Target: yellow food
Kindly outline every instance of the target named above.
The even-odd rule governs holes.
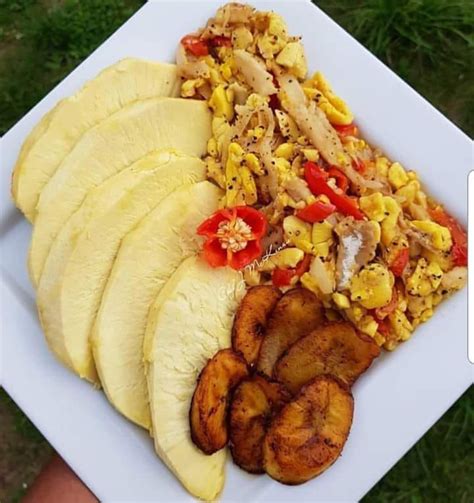
[[[452,243],[451,235],[449,229],[431,221],[425,221],[413,220],[412,225],[417,229],[427,234],[430,238],[432,243],[435,248],[442,251],[447,251],[451,249]]]
[[[207,143],[211,135],[210,124],[210,116],[205,103],[197,101],[167,98],[157,98],[136,102],[121,110],[87,132],[63,161],[42,191],[38,203],[29,256],[29,268],[32,281],[34,285],[38,284],[46,259],[53,241],[67,220],[79,207],[89,191],[110,177],[124,169],[154,150],[171,149],[199,157],[206,153]]]
[[[101,212],[91,209],[89,201],[73,215],[54,242],[38,287],[37,300],[40,318],[49,346],[62,362],[82,377],[98,384],[90,339],[96,314],[100,304],[102,295],[123,237],[168,195],[181,185],[205,179],[205,166],[199,159],[164,151],[144,158],[131,167],[127,177],[128,185],[124,187],[122,172],[106,185],[108,190],[98,197],[103,200]]]
[[[230,347],[233,317],[242,296],[240,274],[229,268],[212,268],[196,256],[185,260],[172,275],[158,295],[150,310],[144,341],[144,357],[152,420],[152,431],[156,451],[163,461],[192,495],[203,500],[215,500],[223,488],[225,475],[226,451],[221,450],[209,456],[204,454],[191,440],[189,418],[190,407],[198,376],[208,360],[218,351]]]
[[[12,184],[12,195],[17,205],[29,220],[33,221],[36,216],[36,206],[41,192],[60,165],[84,134],[122,108],[136,101],[163,96],[175,97],[179,95],[179,79],[176,65],[160,63],[133,58],[127,58],[108,67],[92,80],[88,82],[75,94],[62,100],[44,117],[26,140],[14,170]]]
[[[217,210],[222,191],[207,180],[194,184],[183,185],[170,194],[129,233],[122,241],[106,284],[91,336],[93,355],[102,387],[109,400],[125,417],[148,429],[152,428],[142,351],[149,308],[163,286],[183,260],[197,253],[202,245],[202,239],[196,236],[195,229],[203,219]],[[188,204],[190,200],[194,201],[193,205]]]
[[[368,309],[373,309],[382,307],[388,304],[392,297],[392,292],[394,280],[392,275],[382,264],[373,263],[362,269],[352,280],[350,289],[351,293],[351,300],[359,302],[364,307]]]

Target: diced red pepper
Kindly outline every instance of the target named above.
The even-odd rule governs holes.
[[[365,218],[363,213],[358,208],[357,201],[344,194],[338,194],[327,184],[328,173],[313,162],[307,161],[304,167],[305,178],[311,191],[316,195],[324,195],[328,197],[331,203],[335,205],[338,211],[346,215],[354,217],[356,219],[361,220]]]
[[[293,277],[295,276],[295,270],[293,269],[275,268],[272,273],[272,281],[275,287],[280,287],[289,286]]]
[[[230,37],[222,36],[216,36],[209,39],[209,41],[210,45],[214,47],[232,47],[232,42]]]
[[[296,216],[301,219],[307,222],[314,223],[321,222],[330,215],[336,210],[336,206],[330,203],[326,203],[322,201],[316,201],[308,205],[303,209],[296,212]]]
[[[453,261],[456,266],[467,266],[468,260],[468,256],[467,235],[465,231],[457,221],[457,220],[447,213],[440,207],[437,207],[428,211],[432,219],[438,224],[448,228],[451,234],[453,242],[453,246],[451,250],[451,254],[453,258]]]
[[[239,206],[232,208],[226,208],[216,212],[203,222],[200,225],[197,230],[198,235],[205,236],[207,239],[203,247],[203,256],[208,263],[213,267],[219,267],[227,265],[237,270],[240,270],[262,255],[261,239],[266,231],[266,220],[264,215],[254,208],[247,206]],[[246,247],[238,251],[233,251],[229,248],[223,248],[221,241],[221,237],[218,233],[221,223],[226,222],[233,223],[238,218],[242,219],[251,229],[251,234],[250,238],[247,242]]]
[[[378,326],[378,331],[381,335],[385,337],[389,336],[391,331],[391,327],[390,323],[388,319],[383,319],[385,320],[377,320]]]
[[[291,281],[295,276],[300,277],[309,270],[312,256],[308,254],[305,254],[304,258],[299,262],[295,268],[275,268],[272,273],[272,281],[274,285],[278,287],[289,286],[291,283]]]
[[[349,186],[349,182],[347,177],[338,169],[334,167],[330,167],[328,171],[328,173],[329,177],[334,178],[336,181],[336,185],[344,192],[346,192]]]
[[[309,254],[305,254],[304,258],[299,262],[295,269],[295,274],[299,277],[300,277],[309,270],[311,262],[312,256]]]
[[[358,172],[362,174],[365,173],[365,172],[367,168],[366,163],[360,159],[356,158],[358,159],[353,160],[354,169]]]
[[[195,56],[199,57],[202,56],[207,56],[209,53],[209,48],[207,42],[195,35],[187,35],[181,39],[181,43],[187,52],[189,52]]]
[[[340,136],[357,136],[358,132],[358,130],[357,126],[353,123],[352,123],[348,125],[333,125],[334,128]]]
[[[406,266],[407,266],[409,259],[409,248],[404,248],[399,251],[390,265],[390,269],[395,277],[401,277]]]

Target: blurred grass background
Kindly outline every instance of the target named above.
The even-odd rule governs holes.
[[[468,0],[315,0],[317,4],[461,128],[472,137],[474,132],[474,1]],[[0,0],[0,135],[5,132],[144,3],[140,0]],[[474,499],[474,387],[471,387],[443,417],[365,497],[363,503],[472,503]],[[4,391],[0,389],[0,503],[18,502],[53,450]]]

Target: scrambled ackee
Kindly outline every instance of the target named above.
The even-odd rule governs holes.
[[[217,232],[209,236],[203,253],[210,263],[242,268],[247,285],[271,283],[283,289],[299,284],[315,293],[323,301],[328,320],[346,319],[389,351],[410,337],[414,329],[432,316],[434,307],[450,294],[464,286],[467,276],[467,237],[461,226],[424,192],[416,173],[389,159],[362,138],[349,107],[334,92],[320,71],[308,78],[307,62],[300,37],[291,36],[283,18],[274,12],[261,12],[247,5],[231,3],[219,9],[202,30],[184,37],[179,45],[177,59],[182,80],[181,96],[207,100],[213,115],[212,124],[213,137],[209,140],[206,161],[209,178],[225,190],[221,211],[212,217]],[[267,223],[262,233],[262,216]],[[253,234],[253,225],[258,226],[258,233]]]

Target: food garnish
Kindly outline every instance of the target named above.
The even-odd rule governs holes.
[[[260,257],[262,253],[261,240],[266,231],[266,220],[264,215],[254,208],[247,206],[240,206],[217,211],[197,228],[197,233],[207,238],[203,248],[203,254],[206,261],[213,267],[220,267],[228,265],[238,271]]]

